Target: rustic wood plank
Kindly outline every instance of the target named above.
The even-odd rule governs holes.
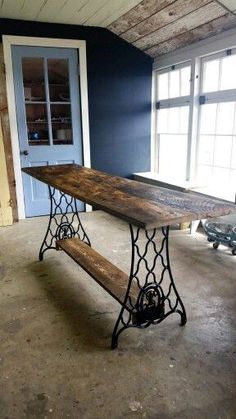
[[[3,141],[3,135],[2,131],[1,118],[0,121],[0,177],[1,181],[0,194],[0,226],[4,226],[11,225],[13,222],[12,210],[10,204],[10,193],[8,183],[7,174],[7,170],[5,156]]]
[[[227,13],[223,7],[212,1],[212,2],[175,21],[156,31],[154,27],[153,32],[140,39],[133,43],[134,46],[143,50],[147,50],[158,43],[163,42],[167,40],[197,27],[200,23],[203,24],[215,19]]]
[[[78,238],[61,240],[57,241],[57,246],[62,249],[78,264],[88,273],[107,291],[121,304],[123,304],[127,289],[129,278],[127,274],[114,265],[101,255]],[[138,284],[133,280],[129,295],[133,306],[135,305],[139,292]],[[127,310],[131,310],[133,308],[128,301],[126,306]]]
[[[44,3],[40,9],[37,14],[36,20],[46,22],[53,22],[56,14],[56,16],[57,16],[59,12],[66,3],[65,4],[65,0],[49,0],[45,3]],[[79,2],[77,0],[77,6]],[[76,5],[75,1],[74,2]]]
[[[29,167],[22,170],[35,178],[87,203],[125,220],[130,223],[149,229],[184,222],[189,222],[196,219],[207,218],[230,214],[236,211],[236,205],[217,199],[213,199],[188,193],[184,193],[154,186],[131,180],[115,176],[74,164],[70,165],[61,165],[34,167]]]
[[[29,0],[3,0],[2,3],[1,13],[1,17],[8,18],[17,19],[32,20],[36,17],[38,12],[39,12],[45,1],[46,0],[39,0],[35,1]]]
[[[156,57],[174,51],[179,48],[189,45],[193,43],[217,34],[235,27],[236,23],[236,16],[229,13],[212,21],[199,26],[191,31],[188,31],[178,36],[172,38],[167,41],[158,44],[145,51],[149,56]]]
[[[236,1],[234,0],[220,0],[220,4],[221,3],[227,8],[232,11],[236,11]]]
[[[111,8],[112,6],[112,9],[108,17],[104,19],[104,18],[100,21],[100,25],[98,26],[106,27],[111,24],[129,11],[133,9],[136,5],[141,3],[141,1],[139,0],[131,0],[125,1],[121,0],[122,2],[118,9],[116,2],[110,2],[108,3]]]
[[[184,16],[205,5],[210,3],[211,0],[179,0],[175,3],[174,3],[151,16],[147,19],[143,20],[142,22],[126,32],[127,33],[122,34],[122,38],[129,42],[133,42],[146,35],[153,32],[154,29],[157,30],[171,23],[176,21]]]
[[[8,182],[8,185],[10,193],[10,198],[9,200],[12,208],[13,218],[14,222],[18,220],[16,193],[15,179],[14,172],[13,160],[11,144],[10,127],[7,103],[6,82],[4,61],[2,44],[0,44],[0,120],[2,131],[2,139],[7,170],[6,174],[7,178],[5,179],[1,179],[2,182]]]
[[[110,23],[120,16],[125,13],[133,7],[140,3],[140,0],[127,0],[125,3],[124,0],[114,0],[107,2],[103,3],[102,7],[97,8],[97,11],[93,13],[88,17],[86,21],[86,25],[95,26],[106,26]],[[105,24],[104,22],[106,22],[106,25]]]
[[[96,2],[93,0],[87,0],[82,6],[77,9],[70,19],[70,23],[74,24],[78,24],[78,20],[81,24],[86,24],[89,19],[101,8],[104,6],[104,0],[96,0]]]
[[[150,16],[171,4],[176,2],[176,0],[143,0],[142,2],[108,26],[108,29],[115,33],[115,34],[120,35]]]

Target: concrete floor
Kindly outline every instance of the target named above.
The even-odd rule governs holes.
[[[185,231],[171,230],[171,254],[173,274],[187,310],[188,322],[185,327],[179,327],[179,315],[173,315],[158,326],[143,330],[127,330],[120,338],[118,350],[110,351],[110,338],[119,310],[119,305],[63,252],[47,252],[43,263],[36,260],[47,222],[46,217],[23,220],[12,227],[0,228],[0,419],[43,418],[104,419],[109,418],[186,419],[230,419],[236,418],[236,298],[236,258],[223,246],[215,252],[202,234],[190,235]],[[98,211],[81,217],[95,248],[125,270],[129,270],[129,232],[126,224]]]

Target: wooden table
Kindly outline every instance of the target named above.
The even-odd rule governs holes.
[[[202,196],[170,190],[114,176],[77,165],[59,165],[55,166],[32,167],[21,169],[26,173],[47,184],[49,188],[51,207],[48,227],[38,256],[41,261],[45,252],[50,249],[62,249],[89,274],[121,304],[121,309],[115,325],[112,337],[112,348],[117,347],[119,334],[126,329],[132,327],[145,328],[152,324],[158,324],[171,314],[178,313],[181,318],[181,325],[185,324],[187,320],[184,305],[179,295],[171,272],[168,241],[169,237],[169,228],[171,224],[187,222],[198,219],[216,217],[236,212],[236,205],[217,199],[212,199]],[[92,205],[128,222],[131,236],[131,263],[129,276],[94,250],[80,220],[76,203],[77,199]]]

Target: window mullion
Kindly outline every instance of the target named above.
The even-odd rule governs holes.
[[[188,134],[188,148],[187,153],[186,176],[186,181],[191,180],[195,178],[196,166],[197,144],[198,137],[199,115],[199,106],[198,101],[200,86],[200,80],[199,76],[200,68],[200,61],[197,57],[191,61],[191,73],[190,96],[189,121]]]

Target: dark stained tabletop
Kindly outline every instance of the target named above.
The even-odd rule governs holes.
[[[130,223],[148,229],[201,219],[221,216],[236,212],[236,205],[218,199],[214,199],[200,195],[180,192],[164,188],[158,187],[135,181],[115,176],[74,164],[60,165],[22,168],[23,172],[80,200],[97,208],[107,212],[125,220]]]

